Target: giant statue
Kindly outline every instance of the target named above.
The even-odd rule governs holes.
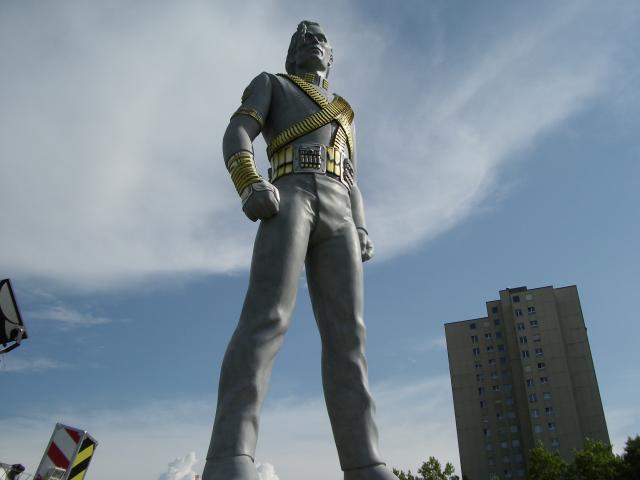
[[[288,328],[297,293],[298,281],[304,265],[313,308],[322,343],[322,379],[325,398],[344,480],[397,480],[378,453],[378,433],[374,418],[374,403],[369,391],[365,353],[365,326],[363,320],[363,284],[362,263],[373,256],[373,245],[368,236],[362,197],[357,184],[357,160],[352,108],[343,97],[330,93],[328,78],[333,60],[333,51],[322,28],[316,22],[302,21],[292,37],[286,60],[286,74],[262,73],[253,79],[242,95],[241,105],[233,115],[224,136],[223,149],[225,163],[240,198],[245,215],[252,221],[260,220],[254,246],[248,289],[239,322],[226,351],[221,370],[214,427],[202,480],[258,480],[254,460],[261,407],[266,395],[274,359],[281,347]],[[270,163],[269,179],[262,178],[256,171],[252,142],[261,132],[264,138]]]

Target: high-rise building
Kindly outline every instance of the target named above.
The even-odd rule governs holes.
[[[585,438],[610,443],[584,321],[576,286],[557,288],[549,286],[533,289],[523,287],[501,290],[499,300],[487,301],[487,317],[445,324],[445,328],[462,473],[471,480],[486,480],[499,475],[500,479],[525,478],[529,452],[539,440],[549,449],[557,451],[567,460],[572,459],[572,449],[581,449]]]

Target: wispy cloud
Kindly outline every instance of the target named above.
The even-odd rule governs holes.
[[[35,319],[46,320],[60,322],[66,326],[71,327],[100,325],[110,323],[114,320],[105,317],[101,317],[88,313],[82,313],[66,306],[58,305],[45,308],[40,310],[28,311],[27,314],[30,318]]]
[[[41,372],[54,369],[66,368],[68,365],[53,359],[45,357],[24,358],[13,355],[9,357],[10,356],[0,356],[0,373],[5,372]]]
[[[280,71],[289,36],[301,14],[288,2],[219,3],[196,0],[177,4],[144,2],[122,19],[120,11],[97,2],[53,6],[20,2],[2,6],[0,37],[6,53],[0,57],[0,104],[0,168],[12,176],[0,191],[0,203],[11,206],[0,211],[3,234],[0,263],[12,275],[28,275],[85,288],[108,287],[151,277],[242,269],[248,265],[254,225],[246,221],[220,158],[221,136],[230,113],[237,107],[239,94],[253,75],[262,70]],[[632,46],[627,34],[639,21],[632,2],[618,2],[613,10],[594,0],[519,6],[536,10],[500,27],[501,34],[472,49],[473,35],[451,52],[443,26],[438,27],[438,48],[429,54],[407,44],[389,46],[384,31],[354,7],[337,2],[344,19],[327,24],[336,52],[335,82],[356,107],[360,129],[361,184],[366,195],[370,227],[380,258],[388,258],[421,244],[464,220],[494,195],[504,166],[544,133],[548,133],[616,85],[610,81],[620,70],[618,51]],[[425,15],[438,25],[436,7],[425,4]],[[315,11],[320,20],[333,9],[324,4]],[[237,35],[237,18],[243,18],[244,35]],[[261,140],[257,146],[259,164],[264,165]]]
[[[443,336],[440,336],[429,339],[426,339],[417,343],[412,345],[411,349],[416,352],[422,353],[426,352],[439,351],[446,351],[446,338]]]
[[[20,458],[30,472],[35,469],[54,424],[60,422],[88,430],[100,443],[91,466],[91,476],[97,480],[106,480],[126,470],[131,478],[157,480],[159,476],[202,471],[203,463],[195,459],[204,458],[209,441],[214,410],[213,397],[208,402],[182,398],[169,402],[154,402],[137,407],[82,412],[77,409],[20,417],[2,418],[3,434],[0,438],[0,449],[7,458]],[[391,465],[413,469],[430,454],[457,464],[457,450],[450,387],[446,375],[426,381],[395,382],[377,386],[373,391],[377,401],[382,453]],[[257,454],[257,465],[264,480],[275,480],[279,478],[304,478],[308,480],[324,480],[341,476],[339,465],[323,398],[290,398],[270,402],[265,408],[261,425],[261,434]],[[174,461],[167,468],[167,461],[180,451],[195,452]],[[277,474],[269,465],[277,465]]]

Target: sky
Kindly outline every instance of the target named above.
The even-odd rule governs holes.
[[[11,277],[29,336],[20,348],[1,358],[0,462],[21,463],[35,471],[56,421],[87,430],[100,442],[89,471],[92,479],[184,480],[202,469],[212,425],[220,363],[241,308],[256,225],[245,219],[221,157],[221,137],[246,85],[261,71],[282,72],[290,36],[302,18],[321,22],[335,51],[330,88],[348,99],[356,112],[360,182],[376,257],[365,265],[365,314],[370,381],[376,402],[382,452],[391,467],[414,470],[431,455],[460,469],[443,324],[485,315],[485,304],[506,287],[578,286],[611,439],[616,451],[640,431],[640,375],[633,365],[640,329],[633,303],[639,287],[640,243],[640,148],[636,139],[640,124],[640,5],[632,0],[510,2],[331,0],[316,3],[287,0],[246,1],[45,2],[0,0],[0,226],[0,278]],[[256,455],[263,480],[341,479],[320,384],[320,346],[303,277],[291,327],[275,365]],[[260,171],[267,172],[264,140],[255,142]]]

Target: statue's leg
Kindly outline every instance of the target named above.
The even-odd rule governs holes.
[[[306,266],[307,278],[314,311],[322,342],[322,375],[325,398],[338,453],[345,480],[397,480],[396,476],[386,467],[378,452],[378,431],[374,420],[375,406],[369,391],[365,347],[365,327],[363,319],[363,278],[361,253],[357,232],[352,219],[349,198],[345,188],[329,179],[318,179],[319,215],[317,226],[311,237]]]
[[[253,477],[246,476],[246,463],[253,461],[257,439],[260,409],[266,394],[274,359],[282,344],[295,302],[299,278],[306,254],[310,231],[313,225],[315,196],[302,188],[295,188],[295,179],[293,175],[278,182],[281,197],[280,210],[277,215],[261,223],[255,241],[249,285],[239,322],[227,349],[222,366],[219,385],[217,410],[203,480],[241,480],[257,478],[253,469]],[[244,464],[241,459],[228,459],[244,455]],[[237,468],[238,460],[243,464]]]

